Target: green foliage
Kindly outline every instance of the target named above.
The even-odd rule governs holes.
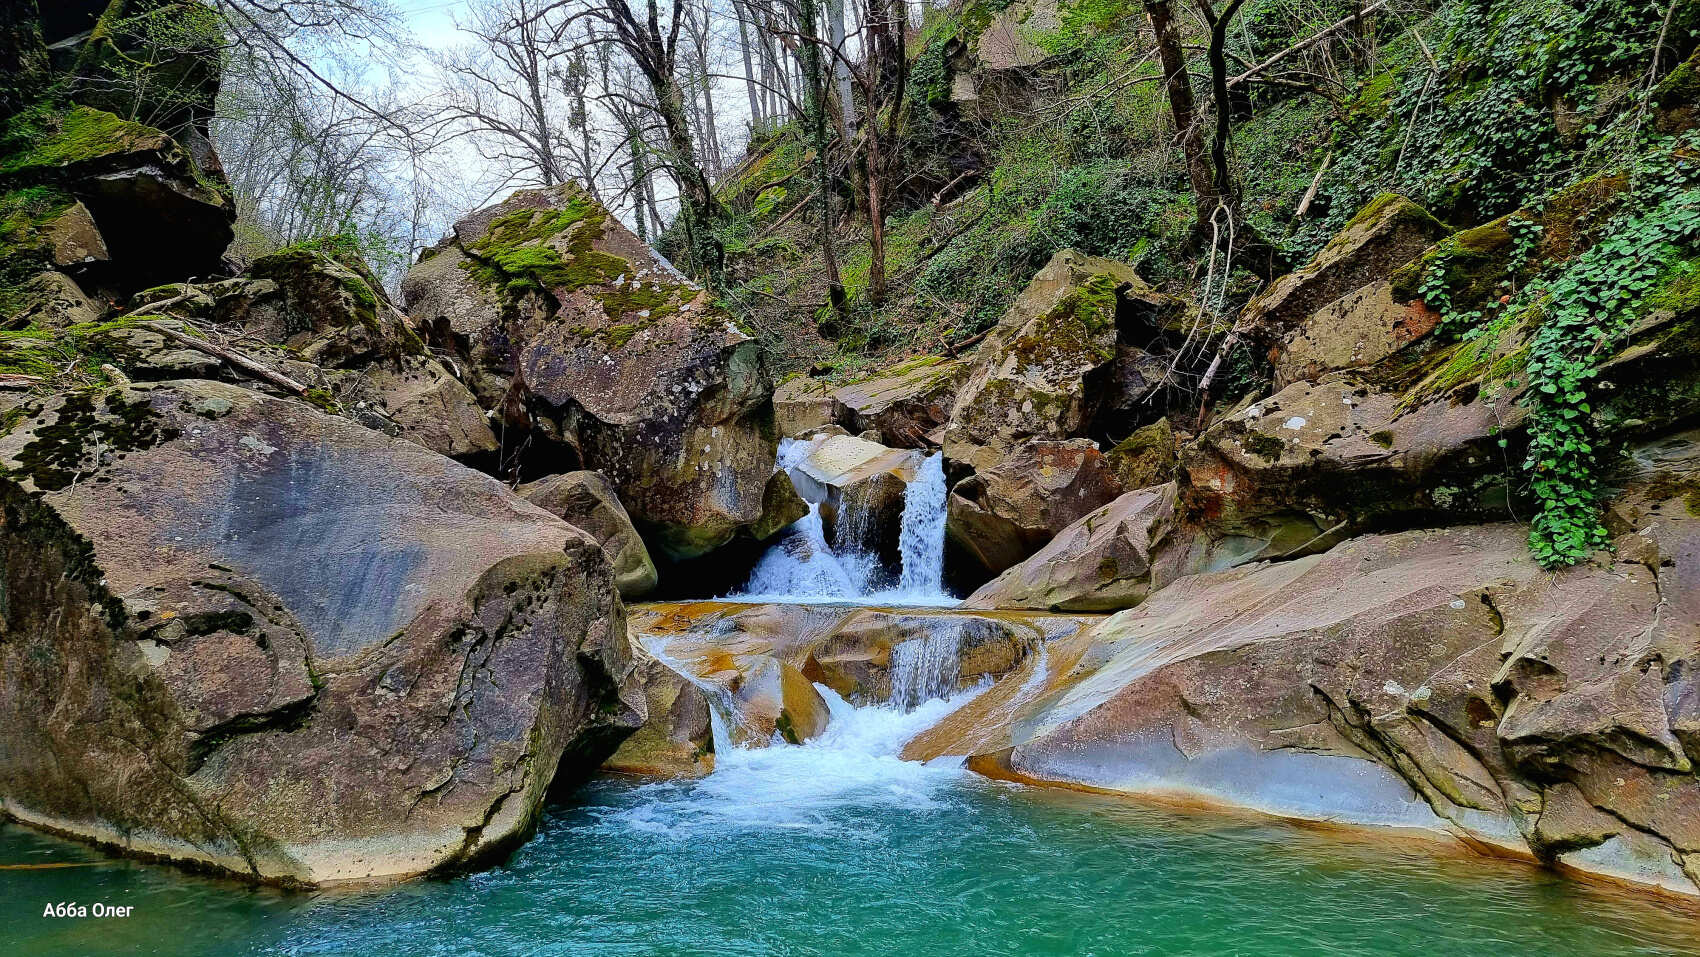
[[[1041,145],[1024,155],[1018,150],[994,170],[990,187],[982,190],[988,209],[978,224],[930,261],[917,278],[916,287],[937,298],[966,304],[963,330],[976,330],[994,324],[1027,281],[1056,252],[1072,246],[1090,254],[1133,262],[1151,275],[1166,275],[1180,263],[1179,249],[1191,222],[1191,205],[1184,193],[1146,180],[1123,162],[1105,159],[1061,168]]]
[[[1438,69],[1410,41],[1387,58],[1397,66],[1365,84],[1335,137],[1336,161],[1322,181],[1321,198],[1328,210],[1292,238],[1289,251],[1302,258],[1314,253],[1365,200],[1384,190],[1400,191],[1446,219],[1476,223],[1501,215],[1592,171],[1619,163],[1643,132],[1635,99],[1667,6],[1656,0],[1464,0],[1442,6],[1425,29]]]
[[[7,143],[28,142],[30,146],[6,157],[0,164],[0,174],[17,176],[35,173],[128,150],[165,147],[171,141],[156,129],[126,120],[104,111],[77,105],[61,115],[44,117],[39,113],[21,115],[13,120],[13,128],[8,131]]]
[[[1549,566],[1573,564],[1607,541],[1598,513],[1604,494],[1598,475],[1597,440],[1590,428],[1591,405],[1589,388],[1598,375],[1599,364],[1635,318],[1644,312],[1648,295],[1660,288],[1660,280],[1700,248],[1700,185],[1700,164],[1678,152],[1642,165],[1633,204],[1607,236],[1542,283],[1539,291],[1545,314],[1531,341],[1528,363],[1529,388],[1523,401],[1530,413],[1530,443],[1525,465],[1539,509],[1531,525],[1530,544],[1536,559]]]

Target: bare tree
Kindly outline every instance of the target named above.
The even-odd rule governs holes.
[[[1202,235],[1219,204],[1215,178],[1206,156],[1200,119],[1198,115],[1185,53],[1168,0],[1144,0],[1144,7],[1152,29],[1172,120],[1183,152],[1190,185],[1194,194],[1196,214],[1195,238]]]
[[[477,0],[465,21],[457,20],[458,29],[475,40],[445,55],[441,63],[447,97],[446,110],[457,126],[469,134],[484,159],[498,163],[517,180],[550,187],[569,178],[560,157],[568,145],[564,135],[571,123],[567,105],[554,95],[559,88],[576,87],[582,99],[582,84],[574,84],[571,63],[558,66],[555,61],[560,55],[540,14],[547,0]]]

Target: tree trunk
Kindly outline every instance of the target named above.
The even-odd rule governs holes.
[[[1165,78],[1165,87],[1172,117],[1182,147],[1190,183],[1195,199],[1195,239],[1202,234],[1219,201],[1199,124],[1183,48],[1176,29],[1168,0],[1144,0],[1144,6],[1152,28],[1160,65]]]
[[[740,39],[740,49],[748,96],[752,136],[760,127],[761,113],[752,61],[751,44],[749,36],[748,13],[743,4],[734,2],[734,10],[738,23]]]
[[[833,235],[833,196],[835,192],[828,156],[831,140],[828,132],[826,93],[827,81],[821,62],[821,50],[814,40],[818,33],[815,21],[815,0],[800,0],[800,28],[804,36],[799,55],[805,89],[806,117],[815,152],[815,168],[819,183],[816,192],[819,211],[819,239],[828,288],[828,298],[836,318],[842,324],[848,322],[848,303],[836,260]]]
[[[849,68],[844,58],[847,54],[847,36],[845,26],[845,9],[844,0],[826,0],[826,6],[831,47],[841,54],[832,58],[832,69],[841,122],[841,136],[847,143],[854,130],[855,124],[855,108]]]

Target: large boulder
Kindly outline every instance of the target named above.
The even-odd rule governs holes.
[[[290,401],[211,381],[182,381],[59,395],[25,404],[0,437],[0,554],[5,596],[0,645],[0,811],[21,821],[137,854],[181,861],[268,882],[307,885],[406,876],[480,864],[525,839],[553,782],[592,770],[644,717],[611,570],[595,542],[485,477],[420,447]]]
[[[133,301],[133,308],[153,310],[154,315],[197,319],[205,329],[231,340],[244,354],[310,389],[310,402],[339,411],[371,428],[410,439],[429,449],[465,461],[483,462],[500,447],[485,415],[466,386],[425,345],[356,252],[333,244],[325,248],[295,247],[260,257],[238,278],[201,285],[173,284],[148,290]],[[186,347],[145,328],[119,326],[99,334],[122,369],[134,379],[153,380],[196,374],[182,368]],[[206,374],[254,382],[245,372],[214,372]]]
[[[957,392],[967,373],[967,364],[960,360],[948,360],[927,356],[905,362],[867,378],[841,386],[833,391],[834,402],[842,410],[836,421],[854,434],[877,430],[881,442],[894,447],[913,448],[939,445],[935,434],[948,420]]]
[[[1410,368],[1397,358],[1371,369],[1329,373],[1314,382],[1300,381],[1224,416],[1181,453],[1181,470],[1186,519],[1205,530],[1184,568],[1198,572],[1262,558],[1290,557],[1325,548],[1358,532],[1516,518],[1530,505],[1516,499],[1529,421],[1526,368],[1538,309],[1499,329],[1444,347]],[[1603,353],[1589,387],[1588,421],[1591,440],[1603,460],[1627,443],[1639,442],[1700,416],[1700,309],[1670,280],[1648,297],[1648,308]]]
[[[607,480],[597,472],[580,471],[551,476],[515,489],[520,496],[595,538],[609,559],[621,597],[632,601],[653,591],[658,581],[656,568],[630,519]]]
[[[1012,450],[994,466],[963,479],[954,486],[947,501],[947,536],[952,545],[990,574],[997,574],[1029,557],[1066,527],[1121,495],[1126,490],[1110,467],[1109,461],[1089,439],[1063,441],[1032,440]]]
[[[1171,483],[1129,492],[1067,527],[1034,555],[995,578],[965,600],[962,607],[989,609],[1027,609],[1095,612],[1120,610],[1138,605],[1153,589],[1154,570],[1160,547],[1168,542],[1175,525],[1175,486]]]
[[[670,559],[704,555],[760,519],[776,445],[769,385],[756,343],[713,304],[712,297],[639,241],[580,187],[566,185],[516,193],[504,202],[469,215],[409,273],[402,286],[408,310],[430,343],[456,356],[480,402],[562,462],[573,459],[608,476],[641,532]]]
[[[949,723],[908,745],[906,758],[969,753],[971,768],[1031,780],[1240,806],[1292,818],[1430,830],[1480,848],[1698,895],[1700,779],[1694,774],[1693,669],[1700,647],[1693,621],[1700,524],[1679,500],[1648,498],[1619,510],[1619,556],[1552,575],[1529,559],[1523,529],[1505,524],[1363,537],[1320,555],[1180,579],[1076,640],[1053,647],[1046,669],[1015,672]]]
[[[1458,402],[1445,395],[1418,400],[1422,393],[1389,393],[1356,373],[1335,373],[1314,383],[1301,381],[1223,417],[1181,453],[1188,516],[1205,529],[1189,568],[1210,571],[1257,559],[1289,557],[1324,549],[1365,529],[1426,523],[1447,524],[1507,518],[1509,454],[1498,441],[1522,425],[1527,412],[1513,401],[1476,394]]]
[[[1368,203],[1307,265],[1274,281],[1242,310],[1238,326],[1277,356],[1286,349],[1289,336],[1310,337],[1298,343],[1299,354],[1284,365],[1287,378],[1300,378],[1311,362],[1343,358],[1350,364],[1359,364],[1359,349],[1389,352],[1389,346],[1410,340],[1410,332],[1401,334],[1394,325],[1400,320],[1386,289],[1373,289],[1447,233],[1446,228],[1415,203],[1397,194],[1385,193]],[[1390,325],[1360,346],[1358,338],[1384,320]],[[1335,331],[1319,327],[1346,322],[1350,328]],[[1361,301],[1336,302],[1363,290]],[[1381,358],[1364,356],[1369,363]],[[1308,333],[1300,327],[1310,322]]]
[[[123,294],[188,275],[210,276],[221,272],[221,258],[232,237],[233,208],[219,188],[219,177],[196,163],[182,145],[164,132],[87,105],[45,114],[38,127],[18,128],[23,116],[12,121],[12,140],[30,143],[29,148],[0,156],[0,205],[16,205],[18,195],[49,208],[27,213],[35,225],[4,237],[8,256],[64,257],[72,244],[88,252],[66,263],[86,290]],[[65,216],[80,207],[88,221],[75,224],[73,240]],[[8,228],[20,222],[8,215]]]
[[[943,440],[946,458],[976,470],[991,467],[1014,447],[1032,438],[1068,438],[1084,435],[1092,413],[1087,377],[1117,361],[1119,326],[1153,326],[1179,305],[1148,287],[1127,265],[1069,250],[1058,252],[1027,286],[975,355],[969,372],[958,393]]]

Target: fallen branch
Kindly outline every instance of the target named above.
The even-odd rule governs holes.
[[[936,211],[944,199],[954,188],[965,180],[980,175],[980,170],[976,168],[964,172],[948,183],[935,194],[932,199],[932,204]]]
[[[815,191],[811,191],[803,200],[794,206],[779,219],[764,231],[764,238],[775,233],[802,209],[810,205],[815,195]]]
[[[149,321],[139,325],[191,348],[223,361],[241,372],[298,396],[304,396],[309,388],[243,354],[214,345],[159,323]]]
[[[1226,85],[1230,88],[1242,83],[1291,55],[1310,48],[1342,28],[1350,26],[1386,5],[1387,0],[1378,1],[1340,20],[1308,38],[1277,53],[1239,75],[1229,79]]]
[[[41,384],[46,381],[43,377],[21,374],[0,373],[0,388],[11,389],[26,389]]]
[[[996,329],[995,325],[992,329],[988,329],[961,342],[956,344],[945,343],[944,347],[952,359],[957,358],[961,351],[978,344],[989,336]]]
[[[1318,191],[1321,181],[1329,168],[1334,157],[1334,153],[1330,151],[1325,158],[1312,182],[1299,203],[1294,215],[1295,222],[1304,218]]]

